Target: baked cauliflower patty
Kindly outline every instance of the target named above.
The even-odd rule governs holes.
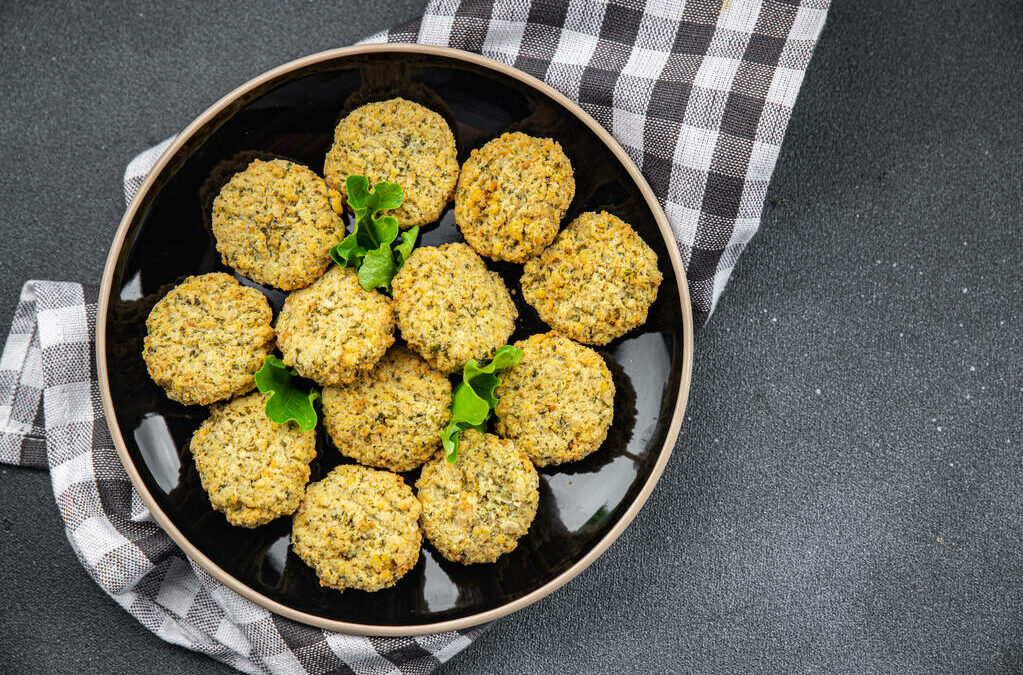
[[[438,220],[453,195],[459,171],[454,137],[445,119],[428,108],[401,98],[366,104],[350,112],[335,128],[333,144],[325,157],[324,172],[327,183],[344,194],[346,177],[353,174],[366,175],[372,188],[379,181],[394,182],[402,187],[404,200],[400,208],[387,212],[397,218],[401,228],[430,224]]]
[[[142,354],[151,379],[166,391],[168,397],[185,405],[208,405],[249,391],[256,386],[252,375],[262,366],[265,356],[273,350],[274,332],[271,326],[272,314],[268,301],[259,291],[241,285],[232,277],[223,273],[212,273],[187,278],[156,303],[148,316]]]
[[[545,466],[580,460],[598,448],[604,441],[612,421],[615,389],[610,371],[601,356],[591,349],[553,332],[532,336],[515,344],[524,351],[521,361],[502,375],[502,384],[497,391],[499,398],[495,413],[497,417],[496,433],[514,441],[517,448],[524,452],[536,466]]]
[[[376,291],[366,291],[360,286],[354,269],[334,266],[312,285],[289,294],[278,316],[277,325],[278,344],[286,364],[294,367],[299,374],[324,386],[338,385],[354,381],[359,374],[372,368],[393,343],[394,316],[391,301]]]
[[[583,213],[562,230],[548,248],[525,264],[521,284],[524,299],[535,308],[543,321],[567,337],[588,344],[603,345],[644,323],[662,278],[655,253],[628,224],[611,213]]]
[[[535,516],[539,498],[537,471],[525,454],[516,448],[512,441],[471,429],[462,433],[456,463],[447,462],[442,452],[424,466],[416,485],[418,498],[422,505],[421,524],[425,535],[446,559],[463,564],[493,562],[502,555],[514,550],[520,537],[527,532]]]
[[[303,432],[294,424],[277,424],[267,417],[264,410],[267,396],[253,393],[213,407],[210,415],[193,434],[190,447],[201,482],[215,510],[223,512],[231,525],[251,528],[265,524],[280,516],[292,514],[299,506],[310,477],[309,463],[316,457],[316,431]]]
[[[343,465],[335,468],[323,479],[308,486],[303,500],[293,519],[291,542],[294,552],[316,572],[321,585],[339,590],[350,588],[373,591],[391,586],[416,565],[419,557],[422,536],[418,524],[421,508],[410,487],[396,474],[356,465]]]
[[[348,385],[324,388],[322,395],[324,424],[332,439],[342,454],[366,465],[402,472],[415,469],[432,456],[440,446],[440,431],[449,419],[452,399],[452,386],[446,375],[434,369],[421,358],[402,347],[395,347],[389,351],[367,375]]]
[[[470,359],[482,360],[491,356],[496,349],[505,343],[514,330],[518,312],[504,283],[498,274],[487,269],[483,261],[471,248],[459,242],[436,247],[417,247],[392,281],[397,326],[408,345],[442,372],[458,371]]]
[[[345,237],[345,223],[339,214],[344,213],[341,195],[310,169],[302,165],[279,159],[264,161],[256,159],[244,170],[235,174],[221,190],[213,202],[212,228],[223,262],[254,281],[284,290],[293,290],[309,285],[323,274],[330,262],[329,249]]]
[[[455,194],[455,219],[467,243],[479,254],[494,259],[520,263],[537,254],[551,243],[574,196],[575,184],[572,166],[559,143],[548,138],[536,138],[517,132],[504,134],[472,152],[462,168]]]

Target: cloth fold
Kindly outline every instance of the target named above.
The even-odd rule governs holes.
[[[743,248],[757,230],[764,199],[792,107],[827,12],[827,0],[431,0],[422,18],[372,37],[366,41],[419,42],[470,50],[515,66],[543,80],[576,101],[615,136],[644,173],[664,208],[682,253],[698,325],[710,315]],[[274,615],[227,589],[186,557],[152,519],[119,462],[103,416],[96,377],[93,343],[97,290],[74,282],[27,281],[0,362],[0,463],[50,469],[54,493],[70,543],[89,575],[119,604],[161,639],[208,655],[247,673],[428,673],[469,644],[484,628],[412,638],[369,638],[321,631]],[[170,140],[133,158],[124,175],[124,196],[129,202]]]
[[[120,605],[161,639],[209,655],[246,673],[382,673],[425,674],[469,644],[483,628],[411,638],[362,637],[324,631],[276,616],[225,587],[185,556],[150,515],[119,461],[103,414],[94,356],[97,288],[69,282],[30,281],[25,284],[0,364],[0,462],[49,468],[54,493],[69,542],[89,575]]]

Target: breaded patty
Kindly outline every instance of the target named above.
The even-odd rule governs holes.
[[[525,453],[517,449],[512,441],[471,429],[462,433],[457,463],[448,463],[442,452],[425,465],[416,484],[418,498],[422,505],[421,523],[425,535],[446,559],[464,564],[492,562],[515,548],[520,537],[527,532],[535,516],[539,497],[537,472]]]
[[[546,334],[534,335],[515,344],[524,351],[521,361],[502,375],[502,385],[497,391],[499,398],[495,413],[498,419],[496,427],[497,434],[514,441],[517,448],[526,453],[534,464],[541,467],[581,459],[601,446],[612,421],[615,390],[610,371],[601,356],[592,350],[552,331]]]
[[[390,350],[367,375],[348,385],[323,388],[323,419],[326,428],[341,453],[364,464],[400,472],[413,470],[432,456],[440,446],[439,433],[450,417],[452,386],[446,375],[434,369],[421,358],[400,346]]]
[[[321,276],[330,262],[329,249],[346,236],[341,195],[306,166],[279,159],[269,161],[254,160],[242,171],[233,176],[213,201],[212,227],[223,262],[254,281],[286,290],[305,287]]]
[[[354,380],[359,374],[372,368],[393,343],[394,316],[391,300],[376,291],[366,291],[360,286],[354,269],[334,266],[325,275],[309,286],[289,294],[278,316],[277,325],[278,344],[286,364],[294,367],[299,374],[324,386],[345,384]]]
[[[193,434],[190,447],[201,482],[214,508],[223,513],[232,525],[251,528],[265,524],[280,516],[291,514],[298,508],[310,477],[309,463],[316,457],[316,431],[302,432],[295,423],[277,424],[266,416],[264,411],[267,395],[253,393],[213,407],[210,415]]]
[[[344,193],[348,175],[357,174],[367,176],[371,186],[381,181],[389,181],[402,186],[405,200],[399,208],[388,213],[397,218],[401,229],[436,222],[453,195],[459,171],[454,137],[446,121],[437,113],[421,105],[399,98],[367,104],[352,111],[336,126],[333,144],[325,157],[324,174],[329,185]]]
[[[150,377],[165,390],[169,398],[187,405],[199,404],[206,405],[247,392],[256,387],[252,376],[261,366],[266,355],[273,350],[274,332],[271,327],[272,313],[266,298],[257,290],[242,286],[232,277],[222,272],[187,277],[155,304],[146,321],[147,332],[142,352]]]
[[[472,152],[462,168],[455,194],[455,219],[467,243],[480,255],[500,260],[522,262],[538,253],[551,243],[574,196],[575,184],[572,166],[558,142],[545,138],[536,138],[517,132],[504,134]]]
[[[540,255],[525,264],[521,284],[524,299],[536,309],[541,319],[561,333],[579,342],[600,345],[605,344],[644,323],[662,278],[655,253],[628,224],[612,214],[591,212],[582,214],[570,223]]]
[[[293,520],[291,544],[295,553],[315,570],[322,586],[343,590],[350,588],[373,591],[391,586],[416,565],[421,548],[421,534],[418,524],[421,508],[410,487],[396,474],[355,465],[343,465],[335,468],[322,480],[308,485],[304,499]]]
[[[436,247],[421,247],[415,249],[393,280],[393,294],[397,325],[408,345],[442,372],[453,372],[460,369],[471,357],[480,360],[490,357],[497,348],[505,343],[514,330],[518,314],[507,288],[498,274],[488,270],[480,257],[465,244],[454,243]]]

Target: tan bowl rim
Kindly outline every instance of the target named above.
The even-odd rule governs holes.
[[[693,319],[687,282],[677,244],[662,208],[647,182],[625,151],[607,131],[577,104],[545,83],[513,67],[486,57],[450,48],[416,44],[385,43],[360,45],[323,51],[287,63],[255,77],[222,98],[200,115],[179,134],[156,162],[125,212],[113,239],[101,282],[96,323],[96,356],[102,403],[114,445],[128,475],[146,506],[163,529],[187,555],[220,582],[243,597],[279,615],[322,629],[361,635],[384,636],[410,636],[464,629],[495,620],[532,604],[561,587],[593,563],[627,527],[646,501],[664,470],[680,430],[689,393],[694,356]],[[141,201],[173,155],[214,116],[247,92],[284,74],[316,63],[364,54],[384,52],[434,55],[475,64],[514,78],[545,94],[562,105],[591,129],[617,157],[639,187],[654,216],[667,248],[675,275],[683,317],[683,363],[678,395],[665,441],[657,461],[638,495],[620,519],[596,545],[572,566],[544,585],[521,597],[489,610],[461,618],[426,624],[406,625],[381,625],[361,624],[327,619],[296,610],[266,597],[225,572],[188,540],[159,507],[131,459],[117,423],[111,395],[106,360],[105,336],[109,298],[116,264],[128,230]]]

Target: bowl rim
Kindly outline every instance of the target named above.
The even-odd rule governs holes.
[[[678,246],[664,212],[648,183],[626,152],[610,133],[572,100],[540,80],[504,63],[476,54],[450,48],[412,43],[377,43],[351,46],[318,52],[283,64],[251,79],[224,96],[198,116],[178,134],[157,160],[125,211],[114,236],[104,269],[99,294],[96,323],[96,361],[102,404],[113,443],[132,484],[159,525],[188,556],[221,583],[245,598],[277,614],[317,628],[366,636],[413,636],[468,628],[492,621],[529,606],[561,587],[591,565],[624,531],[645,503],[663,472],[678,437],[689,394],[694,355],[693,317],[687,281]],[[189,541],[162,510],[146,486],[129,454],[118,424],[111,393],[106,360],[106,324],[114,273],[129,228],[143,199],[172,156],[217,114],[248,92],[287,73],[318,63],[372,53],[426,54],[471,63],[513,78],[554,99],[593,131],[623,165],[640,190],[653,215],[666,245],[676,279],[682,313],[683,347],[681,378],[669,428],[658,458],[639,493],[622,516],[591,550],[553,579],[523,596],[482,612],[434,623],[407,625],[373,625],[328,619],[294,609],[263,595],[226,572]]]

